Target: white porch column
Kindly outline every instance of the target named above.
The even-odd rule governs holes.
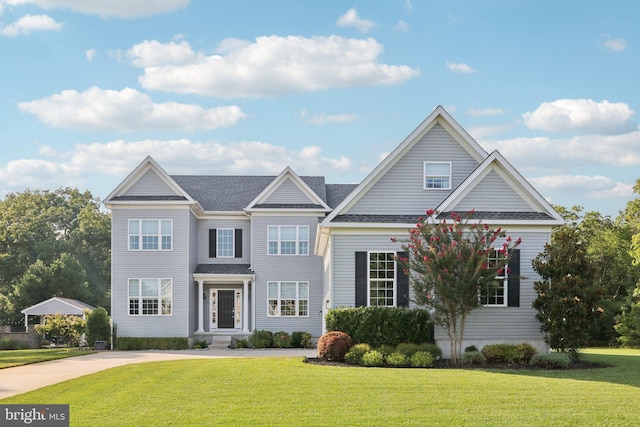
[[[249,331],[249,299],[248,295],[249,291],[249,287],[248,280],[244,278],[243,285],[243,307],[242,313],[243,317],[242,322],[243,320],[243,332],[248,333]]]
[[[204,317],[203,296],[204,291],[203,288],[203,280],[198,280],[198,292],[197,296],[198,304],[198,328],[196,332],[203,333],[204,331],[203,325],[204,321]]]
[[[29,333],[28,324],[28,314],[25,313],[25,318],[24,322],[25,326],[25,332]]]

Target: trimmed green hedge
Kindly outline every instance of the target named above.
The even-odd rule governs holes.
[[[400,307],[341,307],[329,310],[325,318],[328,331],[342,331],[351,336],[355,343],[366,343],[376,348],[386,345],[395,346],[401,343],[412,343],[434,342],[433,331],[433,324],[429,312],[424,309],[411,309]]]
[[[179,350],[188,349],[188,339],[180,337],[118,337],[116,340],[116,350],[145,350],[149,349],[168,350]]]

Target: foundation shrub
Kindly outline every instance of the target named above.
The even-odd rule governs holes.
[[[478,351],[467,351],[463,353],[462,360],[462,364],[467,365],[481,365],[486,364],[487,361],[485,356],[482,352]]]
[[[568,367],[571,362],[571,358],[569,354],[565,353],[550,353],[548,354],[536,354],[532,357],[530,361],[530,365],[540,367],[546,369],[564,369]]]
[[[273,343],[273,334],[271,331],[263,330],[256,330],[249,336],[248,341],[249,345],[253,348],[267,348],[272,347]]]
[[[312,344],[312,336],[309,332],[296,331],[291,334],[292,340],[292,347],[297,348],[311,348]]]
[[[433,342],[433,324],[429,312],[424,309],[412,309],[401,307],[341,307],[329,310],[325,318],[328,331],[342,331],[351,336],[355,343],[367,343],[376,348],[386,345],[394,346],[404,342]]]
[[[431,353],[424,351],[418,351],[411,356],[410,361],[411,366],[415,367],[419,367],[423,368],[432,367],[435,361],[434,357]]]
[[[352,365],[362,365],[362,358],[366,352],[373,350],[368,344],[364,343],[359,343],[361,344],[356,344],[351,347],[345,356],[345,362]]]
[[[534,347],[526,343],[516,344],[518,345],[508,344],[493,344],[487,345],[482,348],[482,352],[485,356],[488,363],[502,363],[506,364],[529,363],[533,355],[535,355],[537,351]]]
[[[339,331],[331,331],[326,333],[319,338],[317,347],[318,351],[318,357],[326,360],[337,361],[344,361],[346,354],[354,344],[352,338],[346,333]]]
[[[400,352],[396,352],[392,353],[386,357],[386,361],[387,365],[391,366],[396,367],[406,366],[408,363],[408,357],[404,354]]]
[[[278,348],[292,348],[292,337],[287,332],[281,331],[273,334],[272,341],[273,347]]]
[[[384,362],[384,355],[380,352],[376,350],[371,350],[367,352],[362,356],[362,365],[370,367],[377,367],[381,366]]]
[[[168,350],[181,350],[188,349],[188,339],[180,337],[117,337],[117,350],[145,350],[149,349]]]

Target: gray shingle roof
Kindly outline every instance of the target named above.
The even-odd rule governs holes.
[[[348,214],[336,216],[332,222],[347,223],[397,223],[408,224],[417,222],[419,215],[386,215]],[[549,214],[537,212],[476,212],[473,214],[473,219],[484,220],[546,220],[553,219]],[[438,215],[438,219],[445,219],[451,217],[451,212],[443,212]]]
[[[197,200],[206,211],[242,211],[253,200],[277,177],[275,176],[198,176],[175,175],[171,176],[193,199]],[[324,178],[319,176],[302,176],[301,178],[325,203],[327,197]]]
[[[242,275],[253,274],[253,271],[250,270],[250,264],[200,264],[196,267],[195,274],[242,274]]]
[[[327,200],[327,204],[332,208],[337,207],[359,184],[327,184],[326,187]]]

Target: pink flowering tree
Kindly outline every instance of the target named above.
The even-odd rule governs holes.
[[[494,229],[478,221],[472,221],[473,211],[469,212],[464,219],[454,212],[449,219],[437,220],[437,211],[427,209],[425,218],[419,218],[415,228],[411,229],[408,240],[403,240],[402,248],[408,256],[397,259],[410,279],[410,284],[414,292],[414,300],[417,304],[432,308],[434,322],[443,328],[449,337],[451,346],[451,362],[456,363],[460,362],[462,354],[461,348],[466,318],[472,310],[482,305],[482,297],[494,294],[498,287],[497,276],[504,276],[503,269],[507,266],[513,250],[520,244],[521,239],[514,241],[500,228]]]

